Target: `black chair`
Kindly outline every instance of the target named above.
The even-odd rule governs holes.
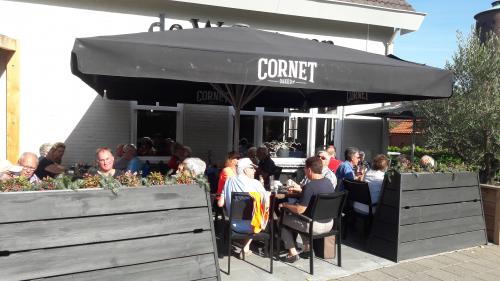
[[[367,238],[371,230],[371,227],[374,215],[373,208],[378,204],[372,202],[369,186],[367,182],[359,181],[353,181],[345,179],[344,178],[343,183],[344,188],[349,192],[347,200],[346,219],[352,221],[356,217],[361,217],[364,221],[364,237]],[[358,202],[367,205],[369,210],[368,214],[364,214],[359,212],[356,212],[353,207],[354,202]]]
[[[231,226],[234,219],[252,220],[253,204],[253,199],[247,192],[232,192],[231,197],[228,233],[228,269],[227,274],[230,275],[230,264],[232,241],[234,239],[251,239],[265,242],[265,246],[266,252],[270,259],[270,273],[273,273],[273,226],[271,214],[273,207],[273,200],[271,200],[270,207],[270,217],[266,229],[258,233],[242,233],[234,231]],[[244,253],[243,258],[244,260]]]
[[[337,247],[337,258],[338,266],[341,267],[341,245],[342,211],[346,201],[348,191],[344,191],[340,192],[337,192],[325,194],[319,194],[313,197],[312,203],[309,204],[308,209],[311,208],[310,217],[300,214],[294,214],[285,209],[286,214],[283,214],[280,219],[280,234],[283,227],[287,228],[293,232],[296,232],[308,236],[310,245],[310,274],[313,275],[314,246],[313,243],[314,239],[322,238],[330,236],[335,236]],[[303,232],[282,224],[284,215],[293,216],[308,223],[310,228],[307,231]],[[333,219],[334,223],[331,230],[329,232],[321,234],[313,234],[313,222],[320,220],[327,220],[329,219]],[[280,242],[278,243],[277,252],[279,253]]]

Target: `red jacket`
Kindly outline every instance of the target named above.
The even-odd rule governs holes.
[[[338,160],[333,157],[331,157],[328,165],[328,168],[334,172],[335,174],[337,169],[339,167],[342,162],[343,161]]]

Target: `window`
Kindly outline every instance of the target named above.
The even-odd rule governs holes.
[[[169,143],[176,140],[177,122],[177,112],[173,111],[149,110],[137,110],[137,123],[136,134],[138,143],[136,147],[140,148],[141,144],[141,139],[147,138],[151,139],[153,147],[153,152],[140,156],[170,156]]]

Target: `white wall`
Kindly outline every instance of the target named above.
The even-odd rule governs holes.
[[[94,91],[70,72],[70,54],[75,38],[147,31],[151,23],[158,21],[157,17],[132,15],[138,11],[130,10],[130,14],[122,14],[7,1],[0,1],[0,33],[17,40],[20,45],[21,63],[21,117],[20,150],[38,152],[39,145],[45,142],[66,141],[68,146],[64,161],[67,165],[79,161],[90,162],[93,158],[93,151],[99,146],[113,146],[130,138],[130,115],[128,103],[102,100]],[[366,25],[337,22],[313,22],[309,19],[294,20],[289,18],[282,21],[280,17],[259,15],[250,18],[250,23],[255,22],[261,18],[263,22],[280,24],[279,28],[290,31],[297,27],[302,32],[312,32],[318,30],[317,34],[292,33],[301,37],[323,40],[332,40],[336,45],[348,47],[380,54],[384,54],[384,43],[391,34],[391,29],[386,27],[370,27]],[[214,158],[218,160],[224,157],[227,151],[228,117],[227,110],[206,112],[194,106],[186,108],[184,126],[184,142],[191,145],[195,152],[206,153],[208,144],[213,147]],[[167,27],[175,23],[180,23],[186,28],[191,28],[190,15],[176,15],[174,10],[169,10],[166,15],[187,20],[169,19],[166,22]],[[215,117],[219,122],[205,122]],[[204,26],[205,19],[200,18],[200,26]],[[197,114],[196,118],[190,119],[190,113]],[[214,140],[204,137],[213,136]],[[211,19],[212,23],[219,19]],[[158,14],[163,9],[158,8]]]
[[[125,120],[129,122],[129,114],[126,110],[114,108],[114,102],[103,102],[92,89],[70,72],[70,55],[75,38],[111,34],[139,32],[146,31],[154,18],[139,16],[125,15],[40,5],[0,1],[0,33],[17,40],[20,45],[21,117],[20,150],[38,152],[39,145],[45,142],[51,142],[71,140],[63,163],[73,163],[79,160],[88,161],[88,153],[100,145],[114,145],[111,140],[123,140],[123,134],[128,136],[130,128],[127,124],[111,125],[107,122]],[[81,127],[82,132],[73,132],[80,122],[84,123],[91,119],[81,120],[87,114],[93,115],[95,122],[90,126]],[[109,126],[122,131],[115,136],[116,130],[103,130]],[[109,134],[109,140],[102,137]],[[106,119],[106,113],[112,114]],[[81,139],[76,136],[86,136]]]

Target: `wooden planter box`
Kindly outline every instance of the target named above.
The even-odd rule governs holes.
[[[386,178],[379,205],[374,220],[368,243],[369,250],[376,254],[396,262],[407,259],[486,244],[486,231],[477,174],[468,172],[459,173],[396,173],[390,179]]]
[[[481,189],[486,226],[488,239],[498,245],[500,241],[500,186],[495,186],[491,185],[481,184]]]
[[[116,196],[111,191],[98,189],[7,193],[0,193],[0,280],[24,280],[29,279],[60,280],[196,280],[220,280],[220,276],[209,199],[206,192],[197,185],[173,185],[138,188],[120,188]]]

